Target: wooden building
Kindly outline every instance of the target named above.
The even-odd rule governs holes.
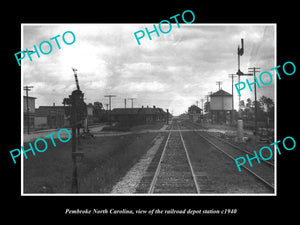
[[[201,113],[202,109],[201,109],[197,106],[195,105],[193,105],[188,108],[188,113],[189,119],[193,122],[200,122],[201,120]]]
[[[36,129],[40,129],[57,128],[61,128],[70,126],[69,120],[68,119],[65,114],[65,109],[66,111],[67,106],[55,106],[55,104],[52,105],[54,106],[41,106],[34,111],[36,111],[35,116],[35,123]]]
[[[147,106],[148,107],[136,108],[114,108],[111,112],[111,121],[116,122],[128,123],[133,124],[141,124],[154,122],[165,121],[166,119],[167,113],[162,110],[161,108],[157,108],[154,106],[151,108]]]
[[[220,124],[226,123],[230,123],[232,110],[233,110],[232,101],[233,96],[227,92],[223,90],[220,90],[210,95],[211,99],[210,106],[210,111],[211,119],[212,123],[222,123]]]

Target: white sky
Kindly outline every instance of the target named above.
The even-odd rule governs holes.
[[[124,107],[124,98],[135,98],[134,107],[149,106],[155,105],[164,109],[169,108],[169,111],[177,115],[186,111],[188,107],[203,98],[211,91],[215,92],[219,89],[215,81],[223,81],[222,89],[231,93],[231,79],[228,74],[237,73],[237,48],[244,37],[244,54],[241,58],[241,69],[244,73],[248,73],[248,67],[260,67],[260,71],[267,71],[276,66],[274,61],[275,53],[275,25],[266,25],[232,24],[224,25],[202,24],[181,24],[179,29],[175,22],[170,33],[166,34],[161,33],[159,38],[152,32],[152,41],[146,36],[140,40],[141,45],[137,44],[134,35],[138,30],[153,29],[153,24],[23,24],[23,37],[22,50],[33,49],[34,44],[38,47],[42,41],[51,41],[53,49],[49,55],[40,54],[40,59],[36,54],[32,55],[33,62],[26,57],[22,62],[23,85],[35,86],[28,94],[36,98],[36,107],[43,105],[62,105],[63,98],[68,97],[76,87],[72,67],[78,68],[78,77],[81,90],[85,93],[86,103],[92,103],[98,100],[104,104],[109,100],[103,96],[109,94],[117,95],[112,101],[112,108]],[[72,31],[76,37],[76,41],[71,45],[67,45],[62,41],[62,37],[57,38],[62,49],[57,48],[54,40],[49,39],[57,35],[61,35],[67,31]],[[261,89],[257,89],[258,98],[263,95],[274,99],[274,81],[276,76],[272,70],[273,78],[273,83],[267,86],[261,85]],[[254,101],[254,93],[247,88],[241,92],[241,99],[245,100],[250,97]],[[235,103],[237,109],[237,93],[234,89]],[[249,78],[253,81],[253,77],[242,77],[241,82]],[[131,106],[131,102],[127,99],[127,106]],[[43,50],[48,51],[45,43]],[[238,82],[236,77],[234,83]]]

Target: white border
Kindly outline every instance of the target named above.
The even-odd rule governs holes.
[[[24,193],[24,174],[23,172],[24,160],[22,156],[21,158],[21,196],[113,196],[175,196],[191,196],[195,197],[210,196],[277,196],[277,154],[275,154],[275,145],[274,147],[274,166],[274,193],[267,194],[255,193],[243,193],[221,194],[184,194],[150,194],[146,193],[140,194],[126,194],[94,193],[80,193],[76,194],[70,193],[55,193],[51,194],[35,193]],[[192,26],[240,26],[267,26],[274,25],[274,68],[277,64],[277,23],[214,23],[194,23],[187,26]],[[21,23],[21,50],[24,50],[23,43],[23,26],[27,25],[34,26],[39,26],[43,25],[47,26],[51,25],[55,26],[60,25],[85,25],[94,24],[92,25],[101,24],[108,24],[106,23],[58,23],[54,24],[44,23],[37,23],[33,24],[29,23]],[[277,141],[277,79],[274,79],[274,97],[275,109],[274,122],[274,140]],[[21,144],[23,144],[23,136],[24,132],[23,121],[23,85],[23,79],[22,60],[21,62],[21,116]],[[114,23],[113,25],[124,25],[122,24]],[[137,23],[128,23],[133,25],[137,25]],[[24,155],[22,151],[21,156]],[[149,24],[147,23],[141,23],[144,24]],[[107,25],[112,25],[111,23]]]

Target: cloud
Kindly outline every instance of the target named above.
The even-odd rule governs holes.
[[[211,91],[217,91],[216,81],[223,81],[222,88],[231,94],[231,80],[228,75],[237,71],[237,47],[240,43],[240,39],[244,37],[245,47],[245,53],[241,58],[241,70],[246,73],[249,67],[258,66],[263,71],[274,67],[274,27],[270,26],[241,24],[237,25],[228,25],[194,24],[186,25],[182,24],[179,29],[174,23],[169,34],[162,34],[158,37],[152,32],[152,40],[148,39],[147,34],[141,41],[141,45],[137,44],[133,34],[140,29],[151,28],[151,24],[40,24],[36,25],[24,24],[24,33],[23,48],[31,49],[34,45],[38,46],[40,42],[47,40],[66,31],[72,31],[76,36],[76,41],[71,45],[66,45],[60,39],[61,49],[57,49],[53,40],[53,51],[48,55],[34,56],[32,62],[27,59],[22,60],[22,66],[24,85],[34,85],[30,95],[37,97],[36,105],[52,105],[54,100],[58,106],[76,87],[72,67],[77,68],[80,86],[83,91],[88,102],[101,101],[106,104],[107,99],[103,95],[110,94],[118,95],[114,100],[114,107],[122,107],[124,97],[136,97],[135,104],[139,106],[144,105],[155,105],[159,107],[172,109],[175,114],[183,113],[188,106],[203,98]],[[274,85],[261,87],[258,91],[258,95],[265,94],[269,97],[274,98]],[[252,96],[253,92],[245,91],[242,97]],[[246,77],[240,80],[245,81]]]

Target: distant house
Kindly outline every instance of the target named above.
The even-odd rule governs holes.
[[[55,106],[55,104],[52,105],[54,106],[41,106],[35,110],[35,127],[38,129],[57,128],[68,127],[70,124],[68,119],[65,114],[65,109],[66,111],[67,106]]]
[[[201,113],[202,109],[201,109],[197,106],[195,105],[193,105],[189,107],[188,110],[188,115],[190,120],[194,122],[200,121],[201,117]]]
[[[141,119],[138,117],[139,113],[139,109],[141,108],[114,108],[110,113],[111,121],[118,122],[122,122],[124,123],[134,121],[135,123],[139,123],[139,119]]]
[[[154,106],[151,108],[147,106],[148,107],[136,108],[114,108],[111,112],[111,120],[117,122],[124,122],[124,123],[128,122],[136,124],[140,124],[154,122],[165,121],[167,113],[162,110],[161,108],[157,108]]]

